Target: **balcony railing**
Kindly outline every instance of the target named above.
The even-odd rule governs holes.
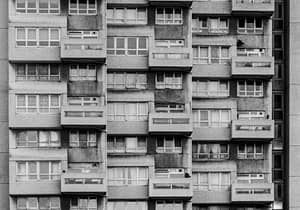
[[[231,196],[232,202],[251,202],[255,203],[262,202],[270,202],[274,201],[274,185],[271,183],[266,183],[248,184],[250,183],[245,184],[241,184],[235,183],[236,184],[232,184],[232,194]]]
[[[232,138],[239,139],[270,139],[274,138],[274,121],[272,120],[265,120],[261,119],[257,120],[248,120],[242,119],[244,120],[233,120],[232,123]]]
[[[61,58],[67,60],[80,59],[95,60],[95,59],[103,61],[106,57],[106,49],[104,49],[104,45],[102,40],[97,39],[93,40],[89,40],[75,39],[76,40],[68,39],[64,39],[63,41],[62,39],[61,54]]]
[[[158,48],[158,47],[151,50],[150,49],[149,60],[149,67],[154,68],[162,68],[160,67],[169,68],[174,67],[178,68],[182,68],[191,69],[192,65],[192,59],[191,50],[188,48]]]
[[[192,129],[192,124],[191,115],[186,113],[150,113],[149,116],[149,132],[166,133],[172,132],[173,133],[191,133],[193,128]]]
[[[273,57],[263,56],[248,56],[250,57],[244,56],[238,56],[232,58],[232,75],[235,76],[239,77],[248,76],[253,76],[258,77],[269,78],[273,76],[274,74],[274,61]]]
[[[263,14],[261,13],[271,15],[274,11],[274,0],[232,0],[232,12],[239,12],[237,13],[250,12],[256,14],[256,13]]]
[[[79,172],[74,170],[74,171],[69,169],[66,173],[62,174],[61,181],[61,191],[64,193],[90,193],[105,194],[107,191],[106,181],[105,178],[105,174],[99,171],[95,172]]]
[[[149,181],[149,197],[158,198],[187,198],[187,199],[192,197],[192,182],[191,178],[151,178]]]
[[[192,156],[193,160],[225,160],[229,159],[229,153],[193,153]]]
[[[101,127],[106,125],[106,114],[105,107],[103,106],[86,106],[88,107],[82,106],[74,106],[66,105],[68,106],[63,106],[61,112],[61,125],[68,126],[101,126]]]

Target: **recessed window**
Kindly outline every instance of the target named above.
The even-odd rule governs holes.
[[[19,94],[17,95],[16,96],[16,112],[23,113],[27,112],[28,113],[44,113],[55,112],[59,112],[60,108],[60,96],[58,95],[27,95]]]
[[[30,14],[59,14],[60,12],[60,0],[16,0],[16,12],[18,13],[25,14],[23,13]]]
[[[262,120],[266,118],[265,113],[265,111],[238,111],[238,119],[256,120]]]
[[[19,47],[58,47],[60,43],[60,29],[58,28],[16,28],[16,46]]]
[[[72,15],[96,15],[97,13],[97,1],[95,0],[69,0],[69,14]]]
[[[91,196],[82,196],[80,197],[72,196],[70,200],[70,210],[83,210],[81,209],[88,210],[97,210],[98,208],[98,206],[97,197]]]
[[[183,84],[183,77],[182,73],[176,72],[158,72],[160,73],[156,73],[156,80],[155,87],[158,89],[182,89]]]
[[[237,90],[238,90],[237,95],[239,97],[263,97],[263,82],[261,81],[250,80],[246,80],[244,81],[238,81],[238,85]]]
[[[156,47],[165,48],[180,48],[184,47],[184,40],[155,40],[155,45]]]
[[[192,31],[195,32],[208,32],[213,34],[215,33],[220,34],[228,33],[229,31],[229,23],[228,18],[217,17],[215,18],[198,17],[192,19]]]
[[[155,18],[155,23],[161,25],[175,25],[179,24],[179,25],[183,24],[183,12],[181,8],[156,8],[155,12],[156,17]]]
[[[16,143],[17,147],[59,147],[60,145],[60,132],[58,131],[52,131],[34,130],[28,130],[24,131],[16,131]]]
[[[96,147],[97,145],[97,135],[96,131],[73,130],[69,132],[69,137],[70,147],[78,147],[82,148],[91,147]]]
[[[108,170],[108,185],[114,186],[131,185],[148,185],[148,168],[146,167],[109,167]]]
[[[147,151],[147,142],[146,137],[141,136],[135,137],[131,137],[113,136],[109,136],[107,142],[107,152],[110,153],[146,153]]]
[[[229,145],[227,144],[204,144],[196,142],[193,142],[192,147],[192,154],[193,160],[225,160],[229,158]]]
[[[100,98],[96,97],[68,97],[68,104],[72,106],[96,106],[100,104]]]
[[[57,210],[61,210],[60,202],[61,202],[59,197],[48,197],[50,196],[43,197],[35,197],[32,196],[28,197],[18,197],[17,200],[17,208],[16,210]]]
[[[237,175],[237,182],[240,183],[247,184],[251,184],[264,183],[265,182],[265,178],[264,174],[250,173],[240,173],[238,174]]]
[[[229,97],[229,82],[227,81],[219,81],[221,80],[214,81],[212,80],[208,81],[194,80],[193,82],[192,80],[193,90],[193,97]]]
[[[155,112],[160,113],[183,113],[185,109],[185,108],[184,104],[155,104]]]
[[[41,181],[56,180],[60,180],[61,169],[60,168],[60,162],[56,161],[17,161],[16,164],[16,179],[18,182],[33,181]]]
[[[110,89],[146,89],[147,87],[147,74],[145,73],[137,73],[125,72],[121,73],[119,72],[115,72],[113,73],[108,73],[107,76],[107,88]]]
[[[71,39],[97,39],[98,37],[98,31],[68,31],[67,34],[68,38]]]
[[[108,8],[107,11],[107,23],[110,24],[147,24],[147,9],[145,8]]]
[[[230,176],[230,172],[196,172],[192,174],[193,180],[193,184],[194,190],[213,190],[211,191],[218,190],[230,190],[231,180]]]
[[[238,33],[244,33],[248,34],[259,33],[263,33],[263,20],[260,18],[250,17],[246,17],[248,18],[239,18],[238,21]]]
[[[193,59],[195,64],[228,64],[229,62],[229,46],[193,46]]]
[[[108,120],[111,121],[144,121],[148,119],[148,103],[108,103]]]
[[[264,157],[264,151],[263,144],[257,143],[259,144],[242,144],[238,145],[238,159],[263,159]]]
[[[107,53],[108,55],[127,56],[147,56],[148,54],[148,39],[145,37],[108,37],[107,40]]]
[[[96,65],[92,64],[71,64],[69,67],[69,80],[72,81],[95,81],[97,80],[97,76]]]
[[[16,80],[19,81],[25,80],[36,81],[59,81],[60,79],[60,68],[58,64],[17,64],[15,65],[16,73]]]
[[[231,114],[230,110],[223,109],[221,110],[216,110],[212,109],[210,110],[193,110],[193,117],[194,127],[229,127],[231,122],[231,119],[230,114]]]
[[[157,136],[156,147],[156,152],[159,153],[182,153],[182,141],[181,137],[173,136],[159,136],[158,138]]]
[[[265,56],[265,49],[261,48],[237,48],[237,56]]]

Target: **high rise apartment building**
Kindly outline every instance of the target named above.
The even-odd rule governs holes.
[[[284,15],[282,2],[270,0],[65,0],[1,0],[0,36],[2,40],[0,58],[1,65],[0,86],[0,121],[1,144],[0,151],[0,209],[19,210],[260,210],[283,209],[283,161],[284,147],[281,138],[284,129],[283,107],[279,107],[278,100],[284,101],[283,61],[277,53],[281,48],[277,44],[277,34],[283,34],[283,28],[273,26],[274,35],[272,37],[272,19],[279,22]],[[276,144],[271,144],[275,136]]]

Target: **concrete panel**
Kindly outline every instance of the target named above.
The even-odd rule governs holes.
[[[300,167],[292,167],[294,166],[298,166],[300,162],[300,145],[294,145],[289,148],[290,156],[290,160],[289,158],[290,163],[289,163],[291,167],[289,171],[289,175],[293,177],[300,177]]]
[[[154,92],[152,91],[143,90],[135,91],[125,90],[121,90],[119,91],[109,91],[107,95],[107,101],[112,102],[118,102],[116,101],[124,102],[129,101],[137,101],[141,102],[146,101],[144,102],[154,101]]]
[[[299,192],[300,186],[300,177],[289,176],[289,193],[290,197],[289,198],[289,202],[290,208],[288,209],[293,209],[297,210],[300,209],[300,198],[299,200],[300,194],[300,190]]]
[[[148,56],[114,56],[108,55],[107,58],[107,68],[112,69],[148,69]]]
[[[231,140],[231,128],[229,127],[194,127],[192,135],[193,140],[202,140],[207,141],[211,140],[214,141],[223,140],[227,140],[227,141]]]
[[[9,195],[8,197],[9,189],[9,185],[7,184],[0,184],[0,209],[7,210],[9,209]]]
[[[107,124],[107,133],[110,134],[136,134],[134,135],[141,134],[148,134],[148,121],[108,121]]]
[[[208,1],[194,0],[192,6],[192,10],[193,14],[229,14],[227,15],[231,14],[231,1]]]
[[[0,59],[8,59],[8,29],[6,29],[0,28],[0,50],[1,48],[0,53]],[[1,7],[1,2],[0,4],[0,9]],[[3,20],[1,18],[0,18],[0,20]],[[0,22],[0,26],[1,25],[1,21]]]
[[[7,122],[1,122],[1,119],[0,122],[0,135],[1,133],[0,140],[0,153],[3,152],[8,152],[9,143],[9,139],[8,124]]]
[[[213,190],[209,191],[199,190],[194,190],[193,193],[192,203],[195,204],[212,204],[210,203],[217,204],[227,204],[231,202],[230,195],[231,194],[229,190]]]
[[[100,160],[101,154],[100,156],[100,151],[98,151],[98,148],[69,148],[68,151],[68,162],[80,162],[78,163],[87,162],[99,162]]]
[[[7,153],[0,153],[0,184],[5,184],[9,182],[9,174],[7,168],[8,170],[9,164],[9,154]]]
[[[192,70],[192,74],[193,78],[230,78],[231,76],[231,65],[215,64],[194,64]]]
[[[148,186],[140,186],[136,185],[138,186],[108,186],[108,199],[132,199],[136,200],[141,199],[148,199]]]
[[[146,167],[147,165],[150,169],[150,167],[154,167],[154,157],[152,156],[142,156],[136,155],[138,156],[109,156],[108,159],[108,165],[109,167],[118,166],[142,166]]]

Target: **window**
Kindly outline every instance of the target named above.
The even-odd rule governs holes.
[[[67,31],[67,35],[69,39],[97,39],[98,37],[98,31]]]
[[[237,56],[263,56],[267,55],[265,53],[265,49],[261,48],[237,48]]]
[[[59,112],[60,108],[60,96],[58,95],[27,95],[19,94],[17,95],[16,96],[16,112],[19,113],[44,113],[55,112]]]
[[[110,89],[146,89],[147,87],[147,74],[145,73],[133,73],[125,72],[123,73],[116,72],[112,73],[108,73],[107,76],[107,88]]]
[[[170,48],[180,48],[184,47],[184,40],[155,40],[155,47]]]
[[[265,111],[238,111],[238,119],[254,120],[261,119],[261,120],[265,119]]]
[[[278,120],[283,120],[284,118],[284,97],[282,93],[275,93],[277,94],[273,94],[273,119]]]
[[[147,24],[147,8],[108,8],[107,11],[107,23],[110,24]]]
[[[60,43],[60,29],[58,28],[16,28],[16,46],[19,47],[58,47]]]
[[[229,145],[227,144],[202,144],[197,142],[193,142],[192,147],[192,154],[193,160],[210,160],[208,159],[214,160],[214,159],[218,160],[222,160],[229,159]]]
[[[229,31],[229,23],[228,18],[218,17],[214,18],[198,17],[197,17],[192,19],[192,31],[195,32],[204,32],[208,31],[210,33],[228,33]]]
[[[113,136],[109,136],[107,142],[107,152],[110,153],[146,153],[147,151],[147,141],[146,137],[141,136],[135,137],[131,137]]]
[[[16,210],[61,210],[60,202],[60,198],[58,197],[50,197],[46,196],[48,197],[18,197],[17,200],[17,206]]]
[[[257,144],[242,144],[238,145],[238,159],[263,159],[264,157],[264,151],[263,144],[259,143],[255,143]]]
[[[261,18],[249,17],[245,18],[239,18],[238,21],[238,33],[244,33],[248,34],[259,33],[263,33],[263,22]]]
[[[60,12],[60,0],[16,0],[16,12],[18,13],[37,14],[59,14]]]
[[[156,203],[156,205],[155,209],[158,210],[181,210],[185,209],[183,207],[183,202],[178,200],[177,201],[167,200],[157,200]]]
[[[196,97],[229,97],[229,82],[220,80],[214,81],[210,80],[208,81],[194,80],[193,82],[192,80],[193,90],[193,96]]]
[[[96,97],[68,97],[67,100],[68,100],[68,104],[72,106],[98,106],[100,103],[100,98]]]
[[[148,206],[147,201],[108,201],[107,206],[107,210],[145,210],[149,209],[146,207]]]
[[[16,143],[17,147],[59,147],[60,145],[60,132],[58,131],[49,131],[31,130],[28,130],[24,131],[16,131]]]
[[[33,81],[59,81],[60,79],[60,71],[59,64],[17,64],[15,65],[16,71],[16,81],[28,80]]]
[[[96,15],[97,13],[97,1],[95,0],[69,0],[69,14],[72,15]]]
[[[69,67],[69,80],[72,81],[83,81],[81,80],[87,81],[85,80],[91,81],[95,81],[97,80],[96,65],[92,64],[71,64]]]
[[[283,152],[276,152],[274,153],[273,154],[273,165],[272,169],[273,173],[273,181],[283,181],[284,179],[284,157],[282,153]]]
[[[230,125],[231,120],[229,119],[231,118],[230,115],[231,114],[230,110],[224,110],[226,109],[222,110],[193,110],[193,115],[194,127],[229,127]]]
[[[97,197],[91,196],[80,197],[76,197],[72,196],[70,200],[70,210],[96,210],[98,209],[97,205],[98,207],[97,201]]]
[[[229,210],[229,207],[223,206],[206,206],[208,207],[197,206],[193,205],[192,210]]]
[[[156,74],[156,83],[155,85],[157,89],[182,89],[183,77],[182,73],[178,72],[159,72],[157,73]]]
[[[184,104],[155,104],[155,112],[160,113],[180,113],[184,112],[185,106],[184,108]]]
[[[156,152],[159,153],[182,153],[182,148],[183,150],[182,143],[181,137],[175,136],[159,136],[157,137],[156,146]]]
[[[144,121],[148,119],[148,103],[108,103],[108,120],[111,121]]]
[[[193,55],[194,63],[197,64],[228,64],[230,60],[229,59],[229,46],[193,46]]]
[[[238,81],[238,85],[237,90],[238,90],[237,95],[239,97],[263,97],[263,83],[262,81],[254,80],[246,80],[244,81]]]
[[[170,25],[183,24],[183,12],[181,8],[156,8],[155,21],[156,24],[163,25]]]
[[[155,171],[155,178],[184,178],[186,174],[186,171],[182,168],[156,168]]]
[[[264,183],[265,182],[265,178],[264,174],[250,173],[245,173],[243,174],[237,174],[237,182],[240,183],[247,184],[251,184]]]
[[[192,174],[194,191],[195,190],[229,190],[230,188],[231,181],[230,180],[230,172],[196,172]]]
[[[148,168],[144,167],[109,167],[108,170],[108,184],[111,185],[115,186],[130,185],[148,185]]]
[[[16,179],[18,182],[29,181],[39,181],[56,180],[60,180],[61,169],[60,168],[60,163],[56,161],[20,161],[16,162]]]
[[[70,131],[69,133],[69,137],[70,147],[79,147],[83,148],[88,147],[96,147],[97,145],[97,135],[96,131],[81,131],[75,130],[77,131]]]
[[[108,55],[127,56],[147,56],[148,54],[148,39],[145,37],[108,37],[107,40],[107,53]]]

